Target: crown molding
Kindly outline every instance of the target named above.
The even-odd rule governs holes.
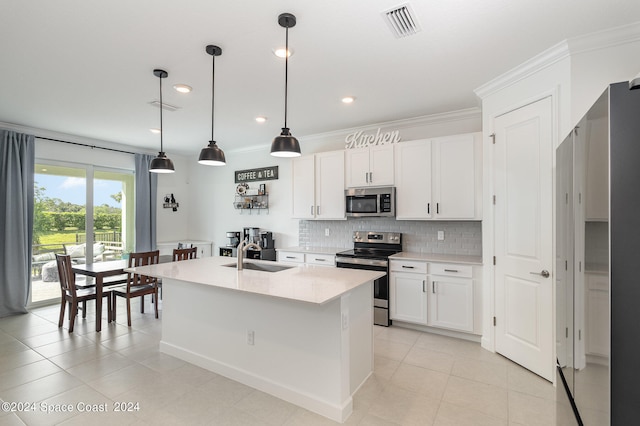
[[[575,37],[565,40],[555,45],[525,62],[474,90],[475,94],[481,99],[485,98],[558,62],[574,55],[640,41],[640,22]]]
[[[537,55],[485,84],[474,90],[474,92],[481,100],[540,71],[570,56],[569,47],[567,41],[565,40]]]
[[[303,136],[299,139],[307,142],[311,142],[317,140],[323,140],[341,137],[359,131],[365,131],[377,128],[391,128],[399,130],[426,125],[431,125],[473,119],[481,119],[482,115],[482,110],[478,107],[464,109],[455,111],[415,117],[384,122],[375,123],[334,131]]]

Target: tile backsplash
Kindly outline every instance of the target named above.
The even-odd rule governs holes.
[[[299,245],[303,247],[332,247],[349,249],[353,247],[352,238],[353,231],[375,231],[398,232],[402,233],[403,243],[403,251],[410,252],[467,255],[482,255],[482,230],[481,221],[400,221],[390,218],[369,218],[365,219],[350,219],[343,221],[317,221],[299,220]],[[438,231],[444,231],[444,241],[438,241],[437,235]]]

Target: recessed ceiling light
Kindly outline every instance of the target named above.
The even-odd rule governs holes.
[[[346,96],[348,97],[344,97],[340,100],[344,103],[347,104],[353,103],[355,101],[355,97],[351,96]]]
[[[284,48],[276,48],[278,49],[273,49],[273,53],[278,57],[280,58],[284,58],[286,49]],[[294,50],[290,48],[288,56],[291,57],[295,52]]]
[[[261,116],[259,116],[255,118],[255,121],[259,123],[263,123],[267,121],[267,117]]]
[[[192,91],[192,87],[185,84],[175,84],[173,87],[174,89],[180,93],[189,93]]]
[[[155,134],[159,134],[161,132],[160,129],[154,128],[148,129],[151,130],[149,131]]]
[[[48,169],[44,168],[42,168],[41,171],[44,172],[48,171]]]

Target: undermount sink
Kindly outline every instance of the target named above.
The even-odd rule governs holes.
[[[252,270],[268,272],[277,272],[288,269],[292,268],[294,266],[290,266],[278,265],[274,264],[274,265],[258,263],[244,262],[243,264],[243,268]],[[221,266],[237,268],[237,263],[233,263],[227,264]]]

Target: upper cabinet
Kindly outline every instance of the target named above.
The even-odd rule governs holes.
[[[292,217],[299,219],[337,220],[345,219],[345,198],[344,194],[345,166],[345,158],[344,151],[332,151],[292,159],[292,181],[293,185],[292,198]]]
[[[370,186],[392,186],[394,183],[394,146],[390,144],[366,148],[350,149],[346,150],[345,167],[347,188]]]
[[[400,143],[395,145],[396,219],[415,220],[425,219],[444,220],[478,220],[482,219],[481,210],[481,133],[474,133]]]

